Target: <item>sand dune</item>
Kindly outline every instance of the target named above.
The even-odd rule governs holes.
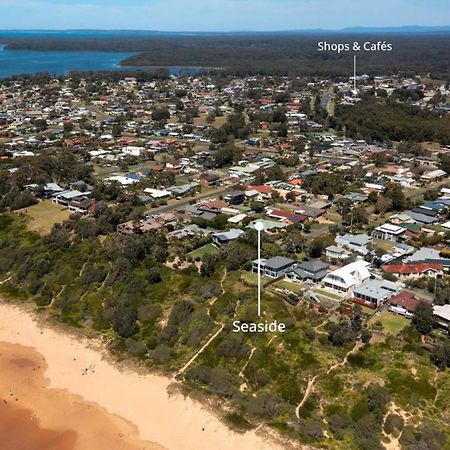
[[[66,421],[62,414],[54,413],[51,418],[42,417],[41,427],[55,430],[55,420],[60,419],[56,431],[76,431],[79,441],[82,423],[72,422],[75,417],[82,417],[88,407],[109,412],[101,420],[110,421],[108,426],[105,422],[102,426],[106,430],[114,425],[131,447],[97,447],[111,449],[118,448],[131,449],[133,445],[140,445],[144,449],[157,449],[162,447],[172,450],[270,450],[285,448],[267,440],[253,431],[242,434],[232,432],[214,415],[194,400],[177,395],[169,395],[168,390],[171,380],[161,376],[150,374],[139,374],[132,370],[121,370],[107,359],[100,343],[84,338],[76,338],[34,320],[32,314],[18,307],[0,301],[0,342],[31,347],[42,357],[43,374],[48,381],[48,386],[43,386],[44,391],[74,396],[71,401],[73,405],[78,405],[80,409]],[[133,426],[141,440],[147,442],[133,442]],[[26,354],[23,360],[32,359],[29,349],[22,349]],[[22,407],[33,411],[32,405],[24,401]],[[95,447],[79,447],[74,448],[95,450]],[[0,378],[4,369],[0,367]],[[24,368],[29,374],[31,368]]]

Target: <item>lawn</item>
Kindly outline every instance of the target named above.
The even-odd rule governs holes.
[[[217,254],[218,250],[214,245],[210,243],[196,249],[189,253],[188,256],[192,257],[194,259],[198,257],[201,258],[206,254],[210,254],[212,255]]]
[[[363,313],[367,315],[372,316],[376,313],[376,310],[365,306],[364,305],[360,305]]]
[[[48,200],[46,200],[27,208],[16,211],[16,213],[24,213],[32,219],[28,223],[28,228],[30,231],[34,231],[42,235],[48,234],[51,230],[54,224],[61,223],[69,218],[70,212],[66,209]]]
[[[281,280],[277,282],[272,286],[282,289],[287,289],[293,292],[298,293],[302,290],[303,286],[299,284],[285,280]]]
[[[330,210],[325,214],[325,218],[335,223],[338,223],[342,221],[342,216],[338,214],[335,210]]]
[[[242,274],[242,279],[248,283],[252,285],[256,285],[258,281],[258,277],[257,273],[247,271],[243,271]],[[261,284],[263,285],[267,282],[271,280],[270,278],[263,276],[261,278]]]
[[[395,244],[396,243],[390,242],[392,241],[374,240],[374,244],[378,247],[388,252],[392,250]]]
[[[336,294],[331,293],[325,290],[319,289],[313,289],[312,291],[325,297],[327,297],[336,300],[342,300],[342,297]]]
[[[311,230],[314,231],[320,231],[325,229],[328,228],[328,224],[317,223],[313,223],[311,226]]]
[[[397,335],[409,324],[409,320],[402,316],[394,314],[384,309],[379,315],[375,315],[370,319],[369,324],[372,325],[379,321],[382,325],[384,333],[385,332],[392,335]]]

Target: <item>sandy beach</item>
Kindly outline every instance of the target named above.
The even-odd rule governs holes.
[[[165,448],[171,450],[241,450],[277,450],[285,447],[270,441],[253,431],[242,434],[233,432],[212,413],[196,401],[177,394],[168,394],[171,379],[159,375],[138,373],[132,369],[125,370],[112,363],[105,353],[100,342],[76,337],[34,319],[34,313],[0,300],[0,400],[3,404],[0,410],[0,423],[3,423],[2,414],[10,419],[16,415],[22,423],[25,417],[30,419],[30,429],[21,435],[35,434],[50,442],[47,446],[14,446],[10,450],[29,449],[81,450],[128,449],[158,450]]]

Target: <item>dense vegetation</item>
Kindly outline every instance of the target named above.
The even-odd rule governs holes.
[[[446,449],[450,438],[447,426],[450,420],[448,353],[448,342],[443,340],[433,353],[426,350],[415,327],[406,327],[401,334],[372,342],[365,314],[356,307],[352,316],[330,321],[325,309],[310,308],[307,303],[292,307],[267,290],[263,296],[265,319],[276,319],[285,323],[288,329],[284,335],[232,333],[231,320],[252,321],[256,315],[253,289],[241,281],[241,271],[255,255],[254,245],[250,245],[252,236],[220,251],[219,257],[205,256],[201,272],[192,264],[184,269],[173,270],[166,265],[171,246],[163,233],[157,231],[143,235],[123,236],[108,232],[90,233],[89,219],[73,216],[62,225],[55,226],[49,235],[42,237],[27,231],[27,217],[8,213],[0,215],[0,280],[13,275],[9,281],[0,285],[0,294],[8,298],[33,300],[39,308],[72,325],[99,331],[109,337],[114,351],[134,356],[150,367],[170,373],[179,373],[187,390],[194,389],[226,401],[234,412],[226,412],[225,420],[236,429],[246,430],[263,421],[294,439],[322,448],[381,449],[384,436],[399,436],[403,448]],[[177,372],[221,325],[224,330],[183,374]],[[295,411],[314,375],[314,388],[300,409]],[[288,241],[291,252],[303,246],[294,233]],[[269,253],[274,244],[265,241],[264,251]]]
[[[139,53],[126,59],[123,64],[127,66],[180,66],[221,67],[234,74],[303,75],[315,75],[325,77],[348,77],[352,67],[352,52],[340,54],[317,52],[317,42],[325,40],[331,42],[376,41],[380,40],[380,35],[342,34],[337,35],[329,34],[274,34],[261,35],[169,36],[165,37],[119,36],[83,38],[43,37],[7,37],[2,39],[11,50],[72,50],[123,51]],[[400,72],[407,73],[428,74],[439,79],[450,79],[450,72],[447,62],[450,56],[450,35],[383,35],[382,39],[393,43],[393,51],[384,53],[376,52],[364,52],[359,59],[359,69],[375,75]]]
[[[380,142],[409,140],[418,142],[431,141],[436,141],[446,145],[450,144],[450,117],[446,115],[440,116],[439,114],[398,102],[371,97],[353,106],[339,106],[336,111],[336,128],[340,129],[344,127],[348,136],[367,140],[369,142]]]

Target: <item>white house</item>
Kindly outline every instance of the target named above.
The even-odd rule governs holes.
[[[127,147],[123,147],[122,152],[123,153],[126,155],[134,156],[137,157],[141,156],[142,152],[145,151],[145,148],[136,146],[125,146]]]
[[[171,192],[167,190],[162,190],[150,188],[147,188],[143,191],[147,194],[154,200],[158,200],[170,197],[173,196]]]
[[[323,280],[323,285],[329,288],[349,295],[355,288],[363,284],[366,280],[370,278],[371,274],[369,270],[370,263],[358,260],[329,273]]]
[[[350,257],[350,253],[342,247],[332,245],[327,247],[326,246],[325,252],[327,259],[332,260],[344,261],[344,260],[349,258]]]
[[[122,176],[116,175],[118,176],[114,176],[106,178],[105,181],[109,181],[111,182],[115,181],[124,186],[130,185],[138,182],[140,180],[124,176]]]
[[[406,233],[406,229],[389,223],[384,224],[379,226],[373,230],[372,235],[373,238],[382,240],[397,241]]]

